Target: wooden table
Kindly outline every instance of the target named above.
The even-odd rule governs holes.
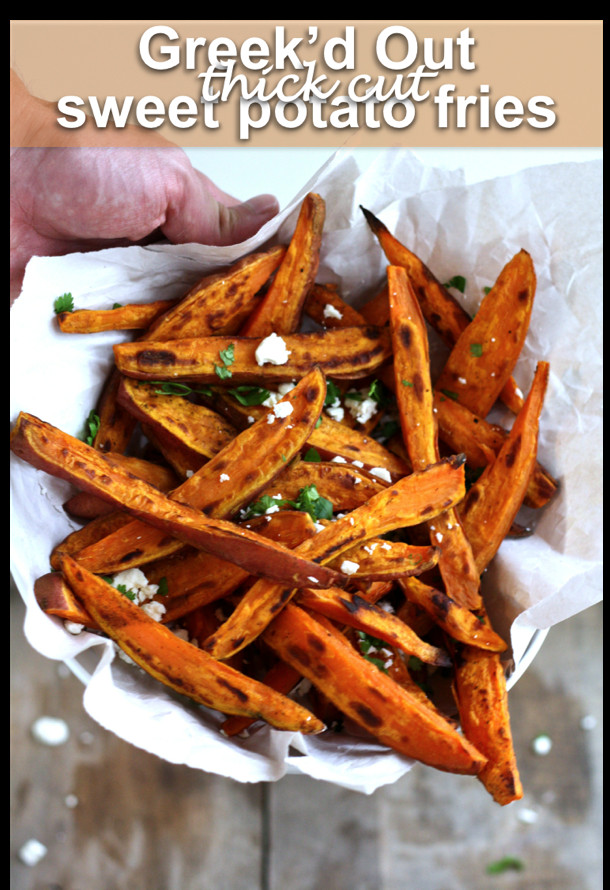
[[[367,796],[300,776],[288,776],[274,784],[248,785],[168,763],[129,745],[95,724],[82,709],[82,684],[63,666],[39,656],[22,637],[23,603],[11,584],[11,890],[489,890],[601,890],[602,879],[602,605],[596,606],[552,629],[534,663],[510,694],[513,730],[525,792],[525,800],[503,808],[495,804],[475,779],[442,774],[419,765],[395,784]],[[42,745],[33,739],[30,726],[41,714],[63,718],[71,731],[67,743],[57,747]],[[31,837],[43,842],[48,852],[37,865],[26,865],[19,859],[19,849]],[[515,857],[522,867],[489,876],[486,866],[506,856]],[[532,741],[541,732],[549,735],[553,746],[546,756],[533,754]]]

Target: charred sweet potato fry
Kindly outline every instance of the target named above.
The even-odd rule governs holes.
[[[314,461],[297,460],[287,467],[277,482],[264,489],[260,494],[272,496],[276,493],[281,493],[283,498],[295,500],[302,489],[314,484],[319,494],[331,502],[335,512],[349,511],[361,505],[383,489],[387,485],[356,467],[330,461],[312,462]]]
[[[288,549],[223,520],[210,519],[198,510],[169,498],[144,481],[135,479],[123,470],[110,464],[100,452],[33,416],[21,412],[11,435],[11,448],[16,455],[36,467],[73,483],[78,487],[106,497],[119,507],[170,535],[205,550],[213,552],[245,568],[253,574],[275,575],[300,586],[311,583],[312,575],[322,586],[340,582],[339,574],[301,559]]]
[[[197,404],[179,395],[168,394],[160,384],[138,382],[125,377],[119,388],[117,398],[119,403],[141,423],[154,433],[156,443],[161,450],[166,442],[170,445],[176,444],[181,448],[193,453],[199,461],[199,465],[216,454],[236,436],[237,430],[223,417],[204,405]]]
[[[208,656],[204,651],[179,638],[167,628],[155,621],[102,579],[88,572],[68,556],[62,559],[62,571],[67,582],[101,629],[128,655],[149,674],[176,691],[206,706],[225,713],[261,718],[277,728],[309,733],[321,731],[324,727],[311,713],[298,704]]]
[[[486,758],[443,718],[433,712],[363,657],[338,633],[332,632],[304,610],[291,603],[277,615],[264,634],[264,640],[280,658],[301,672],[343,712],[385,745],[407,756],[441,770],[476,775],[486,763]]]
[[[121,305],[115,308],[102,310],[78,310],[62,312],[56,316],[60,330],[65,333],[92,333],[116,330],[146,330],[154,320],[172,308],[177,300],[159,300],[150,303]]]
[[[483,473],[470,489],[459,509],[460,517],[473,551],[478,572],[482,573],[497,551],[509,530],[522,503],[535,465],[538,439],[539,419],[542,411],[549,373],[549,364],[539,361],[528,396],[494,462],[485,469]]]
[[[341,298],[334,287],[321,284],[314,284],[309,292],[304,305],[304,311],[314,321],[324,327],[338,327],[365,326],[372,323],[349,304]]]
[[[274,422],[269,424],[267,414],[259,422],[247,428],[199,470],[172,492],[171,496],[222,520],[256,497],[263,487],[275,478],[300,449],[316,422],[325,397],[325,381],[319,370],[315,369],[282,399],[283,405],[293,407],[273,414]],[[78,558],[90,571],[107,572],[142,564],[180,550],[182,543],[169,537],[162,531],[148,527],[142,522],[134,522],[118,534],[79,553]],[[257,456],[256,462],[252,462],[252,454]]]
[[[536,279],[531,256],[522,249],[505,265],[493,287],[483,299],[475,317],[461,333],[435,383],[435,388],[469,408],[477,416],[486,417],[498,398],[511,374],[521,352],[529,326],[535,293]]]
[[[169,340],[237,332],[258,301],[258,293],[278,267],[285,255],[286,248],[280,245],[268,250],[250,254],[235,263],[228,269],[205,276],[171,309],[149,326],[145,334],[145,339],[158,340]]]
[[[465,329],[471,322],[471,317],[452,295],[446,286],[442,285],[423,262],[394,236],[390,233],[386,226],[369,211],[361,207],[365,217],[372,231],[376,236],[390,264],[404,267],[407,271],[426,320],[435,329],[447,346],[453,347]],[[502,400],[516,414],[523,402],[520,392],[513,379],[509,378],[502,389]],[[374,317],[383,318],[382,310],[384,295],[383,291],[377,296]],[[368,321],[373,316],[369,312]]]
[[[443,631],[454,640],[489,651],[503,652],[506,648],[506,643],[490,626],[488,622],[482,622],[475,612],[461,606],[451,599],[444,590],[432,587],[416,577],[406,577],[398,580],[408,600],[424,610]]]
[[[34,586],[34,592],[37,603],[45,613],[63,620],[83,625],[89,629],[99,630],[97,623],[90,615],[73,593],[60,571],[56,571],[45,574],[36,580]]]
[[[437,666],[449,666],[452,662],[445,651],[424,641],[406,624],[397,617],[355,593],[351,593],[333,588],[322,590],[305,589],[299,592],[298,605],[327,617],[332,620],[364,632],[397,648],[406,654],[415,656],[425,663]]]
[[[303,377],[317,365],[325,374],[342,379],[356,379],[367,376],[390,357],[391,351],[389,336],[385,330],[371,327],[354,327],[315,332],[287,334],[282,337],[288,354],[286,360],[279,364],[266,362],[259,364],[256,357],[257,350],[263,341],[257,338],[217,336],[174,340],[170,342],[150,341],[116,344],[114,350],[117,367],[122,374],[142,380],[166,380],[181,382],[218,383],[219,375],[224,379],[230,378],[231,384],[260,384],[284,382]]]
[[[298,329],[306,297],[315,280],[318,269],[322,234],[325,218],[325,200],[317,193],[309,193],[302,202],[294,233],[279,267],[266,293],[240,330],[240,334],[245,337],[264,337],[273,332],[277,334],[290,334]]]
[[[113,368],[107,377],[97,404],[95,412],[99,420],[97,431],[93,439],[93,447],[102,452],[124,453],[127,449],[131,440],[136,424],[135,418],[117,403],[118,390],[121,383],[122,376],[117,369]]]
[[[263,679],[264,684],[275,691],[288,695],[301,680],[303,675],[297,670],[279,659],[266,673]],[[254,722],[253,718],[233,716],[224,721],[222,728],[223,733],[228,736],[234,736],[244,732]]]
[[[59,563],[60,557],[66,554],[74,556],[83,549],[93,545],[122,528],[126,527],[131,521],[130,515],[123,511],[117,510],[113,505],[112,513],[103,514],[91,520],[87,524],[66,536],[67,537],[53,547],[50,557],[50,565],[55,570],[59,570]]]
[[[503,805],[522,798],[523,790],[513,745],[508,708],[505,674],[498,653],[484,652],[479,648],[457,645],[454,657],[454,686],[460,721],[465,738],[487,758],[487,762],[477,776],[496,802]]]
[[[344,559],[353,564],[350,576],[353,581],[362,577],[368,580],[391,580],[422,573],[431,569],[438,563],[439,551],[438,547],[413,545],[400,541],[390,542],[383,539],[371,539],[343,553],[339,557],[327,564],[339,570]]]
[[[429,347],[423,314],[406,272],[401,266],[389,266],[387,271],[390,312],[390,325],[394,350],[394,366],[395,388],[403,437],[413,469],[419,470],[435,462],[439,456],[437,429],[433,407],[433,390],[430,374]],[[432,543],[439,547],[439,569],[449,596],[461,605],[472,609],[481,605],[479,574],[476,569],[471,547],[460,523],[455,509],[449,509],[428,522]]]
[[[335,560],[340,554],[369,539],[396,528],[417,524],[424,517],[440,512],[463,498],[463,466],[458,459],[440,462],[419,473],[404,478],[393,486],[379,493],[364,505],[328,525],[314,537],[306,540],[296,548],[295,553],[308,553],[308,558],[322,564]],[[257,638],[273,618],[294,595],[295,589],[260,578],[245,594],[231,615],[207,643],[206,649],[217,658],[227,658]],[[348,572],[353,567],[350,563],[340,570]]]

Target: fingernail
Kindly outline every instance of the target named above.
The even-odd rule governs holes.
[[[275,196],[268,194],[262,194],[254,197],[244,202],[245,206],[254,214],[264,216],[271,216],[275,214],[279,211],[279,204]]]

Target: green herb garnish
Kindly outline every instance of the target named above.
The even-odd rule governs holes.
[[[85,424],[85,429],[82,438],[88,445],[92,445],[99,429],[100,425],[100,416],[93,410],[91,410],[88,415]]]
[[[59,314],[63,312],[70,312],[74,311],[74,305],[73,298],[71,293],[64,293],[63,295],[57,298],[54,302],[54,310],[55,314]]]
[[[331,380],[327,380],[327,387],[325,400],[324,405],[327,407],[333,405],[336,399],[340,398],[341,392],[338,386]]]
[[[234,362],[234,344],[230,343],[225,349],[219,351],[219,356],[223,364],[221,365],[215,364],[214,367],[216,374],[222,379],[227,379],[231,377],[233,373],[229,370],[229,366]]]
[[[454,392],[446,389],[442,389],[441,392],[447,397],[455,401],[458,401],[458,397],[457,393]]]
[[[444,286],[450,288],[454,288],[458,290],[462,293],[464,293],[466,284],[466,280],[464,276],[457,275],[452,277]]]
[[[373,664],[385,673],[387,673],[387,669],[385,666],[385,658],[377,657],[376,653],[386,645],[383,641],[372,636],[362,631],[357,631],[360,651],[364,658]]]
[[[313,484],[300,490],[296,500],[277,498],[266,495],[249,505],[246,509],[246,518],[264,514],[269,508],[276,506],[280,508],[288,506],[303,512],[308,512],[313,519],[331,519],[333,514],[333,507],[331,502],[320,495]]]
[[[320,462],[321,458],[319,453],[314,447],[310,447],[303,457],[303,460],[309,462]]]
[[[269,390],[255,385],[242,385],[228,391],[240,404],[246,406],[259,405],[264,403],[270,396]]]
[[[163,596],[167,596],[169,593],[167,578],[164,576],[159,579],[158,586],[157,595]]]
[[[115,302],[112,307],[112,309],[118,309],[123,307],[123,304],[119,303],[120,302]]]
[[[127,589],[126,585],[120,584],[116,586],[117,591],[118,591],[125,596],[131,601],[134,601],[136,597],[136,592]]]
[[[481,343],[470,343],[470,354],[475,357],[481,357],[483,353],[483,347]]]
[[[523,870],[524,866],[523,862],[515,856],[506,856],[487,865],[486,870],[486,874],[499,874],[509,870]]]
[[[192,394],[201,394],[211,398],[213,394],[209,387],[204,387],[194,388],[182,383],[167,381],[151,381],[151,385],[160,387],[154,391],[157,394],[186,396]]]

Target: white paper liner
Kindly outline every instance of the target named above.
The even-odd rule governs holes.
[[[205,271],[225,265],[269,241],[290,239],[303,195],[313,189],[326,199],[327,214],[318,280],[338,282],[343,296],[357,305],[380,287],[387,263],[358,206],[369,209],[426,262],[442,282],[457,274],[467,277],[465,308],[473,312],[507,260],[522,247],[533,256],[538,284],[530,331],[514,376],[526,393],[538,359],[549,360],[552,373],[541,423],[539,459],[560,481],[559,493],[538,517],[535,536],[504,543],[483,581],[493,625],[510,641],[515,668],[509,687],[534,657],[547,629],[599,601],[602,595],[601,488],[602,404],[602,272],[601,162],[555,164],[467,186],[462,173],[424,166],[407,150],[389,149],[362,173],[350,152],[338,152],[299,191],[292,202],[251,240],[234,247],[212,248],[192,244],[121,248],[54,258],[32,258],[27,268],[22,292],[11,311],[11,423],[22,409],[78,437],[112,361],[111,345],[131,335],[112,332],[89,335],[61,335],[53,321],[54,298],[70,290],[77,308],[107,308],[115,302],[143,302],[182,295]],[[327,732],[314,738],[263,727],[248,738],[228,740],[218,732],[222,717],[183,700],[139,670],[115,658],[112,644],[89,632],[71,636],[59,621],[42,613],[32,594],[35,580],[47,572],[50,548],[77,527],[61,509],[72,488],[11,456],[11,571],[26,605],[25,634],[30,644],[45,657],[66,661],[87,682],[83,705],[94,719],[120,737],[167,760],[247,782],[269,781],[297,772],[368,794],[407,773],[413,762],[368,740]],[[78,657],[90,648],[101,655],[90,680]]]

